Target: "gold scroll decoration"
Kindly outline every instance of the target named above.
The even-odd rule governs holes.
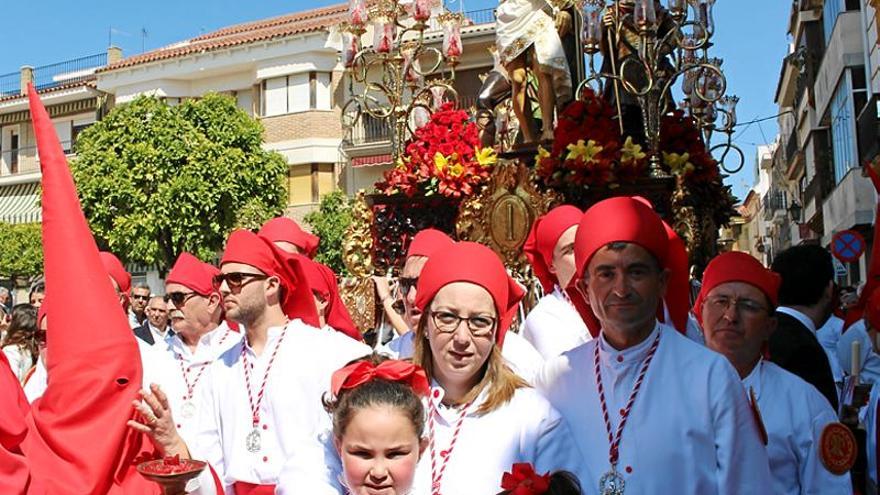
[[[373,219],[372,211],[366,203],[364,191],[359,191],[355,197],[351,213],[351,223],[348,228],[343,243],[343,261],[351,276],[340,280],[340,295],[355,323],[362,332],[374,327],[376,319],[376,310],[375,291],[371,277],[374,271],[371,255],[372,238],[370,229]]]

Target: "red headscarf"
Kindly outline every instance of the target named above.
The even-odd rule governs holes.
[[[777,305],[779,288],[781,283],[781,277],[776,273],[766,268],[756,259],[748,254],[740,252],[728,252],[719,255],[712,259],[704,271],[701,289],[694,304],[693,312],[702,327],[702,309],[703,303],[708,294],[716,287],[722,284],[732,282],[740,282],[750,284],[763,292],[773,307]]]
[[[549,293],[558,282],[555,275],[550,272],[554,249],[561,235],[570,228],[578,225],[583,215],[582,210],[570,205],[564,205],[555,208],[543,216],[538,218],[533,224],[523,247],[524,253],[531,263],[534,274],[539,280],[545,293]]]
[[[418,232],[412,239],[407,251],[406,257],[419,256],[429,257],[438,250],[452,246],[455,242],[446,234],[438,230],[432,228],[428,228]]]
[[[358,341],[363,341],[362,335],[353,321],[340,295],[335,274],[328,266],[310,260],[302,262],[302,267],[312,291],[320,295],[323,300],[327,302],[325,322],[328,326]]]
[[[392,382],[399,382],[407,384],[418,395],[427,396],[430,390],[430,386],[425,372],[422,368],[407,361],[393,360],[388,360],[376,365],[369,361],[365,360],[353,363],[333,373],[331,380],[331,392],[336,398],[342,390],[349,390],[376,379],[380,379]]]
[[[496,335],[496,342],[499,347],[503,346],[504,337],[515,316],[518,305],[524,294],[523,290],[508,274],[502,262],[494,252],[484,245],[472,242],[458,242],[444,250],[433,253],[423,269],[419,278],[415,304],[422,312],[427,312],[430,303],[441,288],[455,282],[469,282],[482,287],[491,294],[498,316],[498,325]]]
[[[868,298],[872,296],[876,288],[880,287],[880,242],[873,242],[870,260],[867,271],[866,283],[861,293],[857,303],[847,311],[843,331],[845,331],[854,323],[863,317],[864,313],[868,310]],[[880,239],[880,221],[875,220],[880,218],[880,176],[872,165],[868,164],[865,168],[878,196],[878,201],[875,208],[874,239]]]
[[[283,291],[282,309],[287,316],[292,319],[298,318],[307,324],[316,327],[320,325],[310,288],[302,266],[305,260],[301,255],[282,252],[267,239],[246,230],[237,230],[230,233],[220,265],[227,263],[239,263],[248,265],[258,269],[268,276],[275,276],[279,278]]]
[[[100,259],[106,271],[118,286],[121,293],[128,297],[131,287],[131,276],[124,267],[123,263],[113,254],[102,250],[99,254]]]
[[[305,231],[292,219],[287,217],[277,217],[266,222],[261,228],[257,234],[273,242],[281,241],[288,242],[298,247],[301,253],[309,258],[313,258],[316,254],[320,239],[316,236]]]
[[[667,268],[669,245],[668,236],[662,220],[645,200],[629,197],[615,197],[598,202],[586,211],[579,224],[575,242],[575,256],[576,274],[572,279],[567,290],[571,300],[583,319],[593,337],[599,336],[601,325],[591,308],[576,288],[575,283],[582,278],[591,259],[597,251],[612,242],[625,242],[637,244],[655,256],[662,268]]]
[[[207,296],[217,291],[213,288],[213,280],[214,276],[220,274],[220,270],[212,265],[201,261],[192,254],[184,252],[180,255],[166,278],[166,284],[173,283],[183,285],[198,294],[203,296]]]
[[[49,378],[45,394],[33,404],[26,418],[28,432],[20,446],[31,471],[32,486],[45,484],[45,493],[70,493],[87,494],[158,493],[157,486],[134,472],[133,461],[142,448],[149,449],[149,439],[127,427],[127,421],[133,417],[132,403],[142,385],[142,369],[138,348],[79,204],[76,189],[51,120],[34,87],[29,85],[28,94],[42,172],[42,228],[47,298],[52,299],[52,312],[70,319],[63,325],[55,325],[47,335],[48,361],[46,365]],[[79,287],[86,287],[75,298],[52,295],[72,291]],[[0,469],[0,486],[6,486],[6,469]],[[119,280],[120,290],[125,288],[125,280]]]

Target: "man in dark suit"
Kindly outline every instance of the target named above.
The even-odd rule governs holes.
[[[149,300],[149,302],[145,309],[145,313],[147,318],[144,324],[134,329],[135,335],[149,345],[154,345],[158,343],[164,343],[165,339],[174,334],[169,325],[169,320],[167,304],[163,296],[152,296]]]
[[[800,377],[817,388],[829,401],[836,411],[838,404],[838,394],[828,357],[816,338],[816,332],[830,315],[832,303],[834,269],[830,253],[822,247],[813,245],[803,245],[790,248],[780,253],[773,261],[771,268],[781,276],[782,281],[779,293],[779,306],[776,313],[778,322],[777,328],[768,341],[771,361]]]

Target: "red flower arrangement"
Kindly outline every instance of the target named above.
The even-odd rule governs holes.
[[[501,484],[501,488],[511,495],[543,495],[549,490],[550,478],[549,474],[538,475],[533,466],[529,463],[514,463],[511,472],[504,473]]]
[[[554,134],[554,143],[551,151],[539,146],[535,169],[539,179],[545,186],[552,188],[615,187],[622,182],[629,182],[643,175],[646,169],[646,155],[639,144],[634,143],[630,136],[625,139],[621,136],[618,123],[614,119],[615,111],[607,102],[588,88],[581,98],[569,104],[559,117]]]
[[[488,179],[497,158],[492,148],[481,148],[477,127],[466,111],[455,109],[453,103],[446,103],[435,112],[427,124],[415,131],[413,138],[407,142],[404,155],[393,168],[384,174],[384,180],[375,185],[379,192],[386,194],[402,193],[410,197],[420,194],[426,196],[437,194],[456,199],[470,196],[476,193]]]

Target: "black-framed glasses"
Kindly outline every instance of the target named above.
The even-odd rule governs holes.
[[[189,299],[198,294],[195,292],[181,292],[171,292],[166,294],[166,299],[172,303],[177,307],[183,306]]]
[[[401,293],[404,298],[410,291],[412,289],[416,288],[418,283],[419,277],[399,277],[398,281]]]
[[[769,308],[756,301],[745,298],[737,298],[721,295],[706,298],[706,303],[714,310],[718,312],[725,312],[733,305],[737,312],[744,315],[753,316],[765,311],[769,311]]]
[[[448,311],[432,311],[431,316],[436,330],[442,333],[454,333],[462,321],[465,321],[471,334],[478,337],[482,337],[490,335],[495,327],[496,321],[494,317],[479,315],[467,317],[463,317],[455,313]]]
[[[269,275],[241,272],[232,272],[230,273],[222,273],[214,276],[212,282],[214,289],[218,291],[221,286],[225,281],[230,290],[236,290],[251,282],[269,278]]]

